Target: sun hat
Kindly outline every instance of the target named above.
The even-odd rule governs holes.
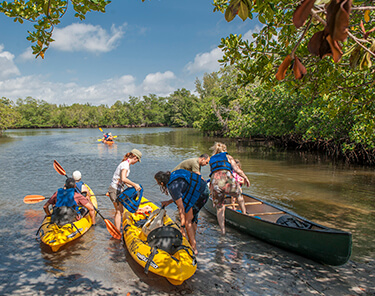
[[[75,181],[79,181],[81,179],[81,175],[80,171],[74,171],[72,175],[72,177],[73,177]]]
[[[132,149],[130,153],[131,153],[137,157],[139,161],[140,163],[141,161],[142,154],[139,150],[135,149]]]

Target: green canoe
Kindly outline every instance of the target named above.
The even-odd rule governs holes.
[[[349,260],[351,254],[352,242],[352,237],[351,233],[323,226],[310,221],[292,212],[255,197],[243,193],[247,212],[246,215],[237,211],[239,208],[238,204],[230,205],[230,198],[226,205],[225,218],[227,223],[253,236],[277,246],[299,254],[306,257],[321,263],[337,266],[344,264]],[[210,198],[205,205],[206,210],[216,216],[216,210],[213,206],[212,200]]]

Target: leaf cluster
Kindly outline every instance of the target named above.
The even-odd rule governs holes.
[[[112,1],[106,0],[24,0],[15,0],[17,1],[10,2],[4,1],[0,3],[0,12],[13,19],[21,24],[25,21],[29,21],[34,24],[34,31],[28,31],[29,35],[26,39],[33,43],[32,47],[33,53],[36,57],[40,57],[44,58],[45,53],[53,40],[52,35],[54,27],[58,25],[68,9],[70,2],[76,14],[74,16],[84,21],[86,13],[92,11],[105,12],[105,7]]]
[[[289,68],[285,67],[285,80],[281,83],[291,92],[296,89],[307,88],[315,91],[309,96],[318,96],[324,93],[328,94],[353,95],[353,91],[348,91],[348,88],[357,88],[357,92],[366,92],[375,80],[375,68],[371,61],[375,56],[373,45],[374,37],[372,31],[375,21],[375,8],[372,1],[353,1],[353,7],[350,16],[350,25],[348,29],[349,38],[345,41],[340,43],[343,53],[340,63],[335,64],[330,56],[323,58],[312,56],[308,50],[308,42],[315,33],[324,29],[325,7],[326,3],[315,1],[313,12],[309,17],[309,21],[297,29],[292,22],[293,14],[300,1],[272,0],[253,1],[248,15],[255,15],[263,26],[259,31],[252,34],[253,40],[244,40],[241,35],[232,34],[225,38],[221,39],[220,47],[224,55],[220,62],[224,65],[233,65],[239,70],[237,78],[240,85],[246,85],[258,81],[268,87],[273,87],[279,83],[275,78],[277,70],[287,56],[291,55],[290,69],[295,68],[295,56],[298,56],[298,60],[306,71],[302,71],[306,75],[299,75],[300,81],[296,81]],[[226,12],[234,7],[235,1],[214,1],[216,11]],[[249,3],[244,0],[238,0],[244,3]],[[334,84],[336,88],[330,88]]]

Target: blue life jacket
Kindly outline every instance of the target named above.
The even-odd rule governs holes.
[[[74,198],[75,189],[73,188],[66,189],[62,188],[59,188],[57,192],[57,197],[55,207],[60,207],[64,206],[74,208],[72,209],[78,210],[78,206]]]
[[[118,200],[129,212],[134,213],[138,210],[139,205],[143,195],[143,189],[141,185],[141,189],[138,193],[134,187],[129,187],[122,192],[117,198],[117,202]]]
[[[77,182],[76,183],[76,188],[75,188],[78,193],[82,194],[82,186],[85,184],[81,181]]]
[[[213,172],[220,170],[227,170],[232,171],[232,167],[227,158],[227,152],[222,152],[217,154],[216,154],[211,157],[209,162],[211,169],[211,171],[210,176],[211,176]]]
[[[180,178],[181,178],[185,179],[188,184],[188,186],[183,197],[182,198],[186,213],[189,211],[192,206],[196,203],[199,198],[201,194],[199,190],[200,190],[200,182],[201,176],[197,174],[184,169],[178,169],[180,170],[173,171],[170,176],[169,183],[168,181],[167,188],[168,188],[172,182]]]

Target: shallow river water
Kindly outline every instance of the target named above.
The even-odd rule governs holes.
[[[342,269],[332,269],[265,243],[228,226],[226,237],[221,236],[216,219],[205,211],[201,212],[197,237],[198,249],[198,269],[195,275],[179,287],[172,286],[167,281],[152,274],[147,276],[128,254],[121,242],[111,238],[101,218],[97,218],[98,224],[77,241],[70,244],[53,254],[35,235],[44,217],[42,207],[44,202],[32,205],[23,203],[24,195],[37,194],[49,197],[64,184],[65,178],[53,169],[53,159],[57,160],[70,176],[74,170],[80,170],[84,181],[99,195],[105,194],[114,171],[125,153],[136,147],[143,153],[142,162],[131,167],[130,179],[142,185],[147,198],[159,205],[167,197],[161,193],[152,176],[159,170],[172,170],[180,161],[206,153],[211,154],[210,148],[216,139],[204,137],[194,129],[152,128],[136,128],[131,129],[111,129],[112,134],[117,136],[115,145],[109,147],[97,141],[102,135],[98,129],[56,129],[8,130],[0,138],[0,272],[0,295],[127,295],[172,295],[176,294],[207,295],[310,295],[311,290],[324,294],[324,286],[308,284],[308,277],[321,277],[330,272],[338,276],[331,282],[336,284],[337,294],[369,292],[373,283],[352,283],[356,279],[337,284]],[[240,144],[232,140],[222,140],[227,144],[229,153],[242,161],[242,168],[251,181],[251,186],[243,191],[289,209],[319,224],[352,232],[353,236],[353,247],[350,268],[354,268],[356,264],[373,264],[375,253],[375,168],[351,166],[333,162],[315,154],[282,151],[269,147]],[[98,196],[98,206],[103,216],[113,221],[113,207],[108,197]],[[168,214],[173,218],[177,208],[173,204],[168,207]],[[207,166],[202,168],[202,175],[207,178],[210,170]]]

